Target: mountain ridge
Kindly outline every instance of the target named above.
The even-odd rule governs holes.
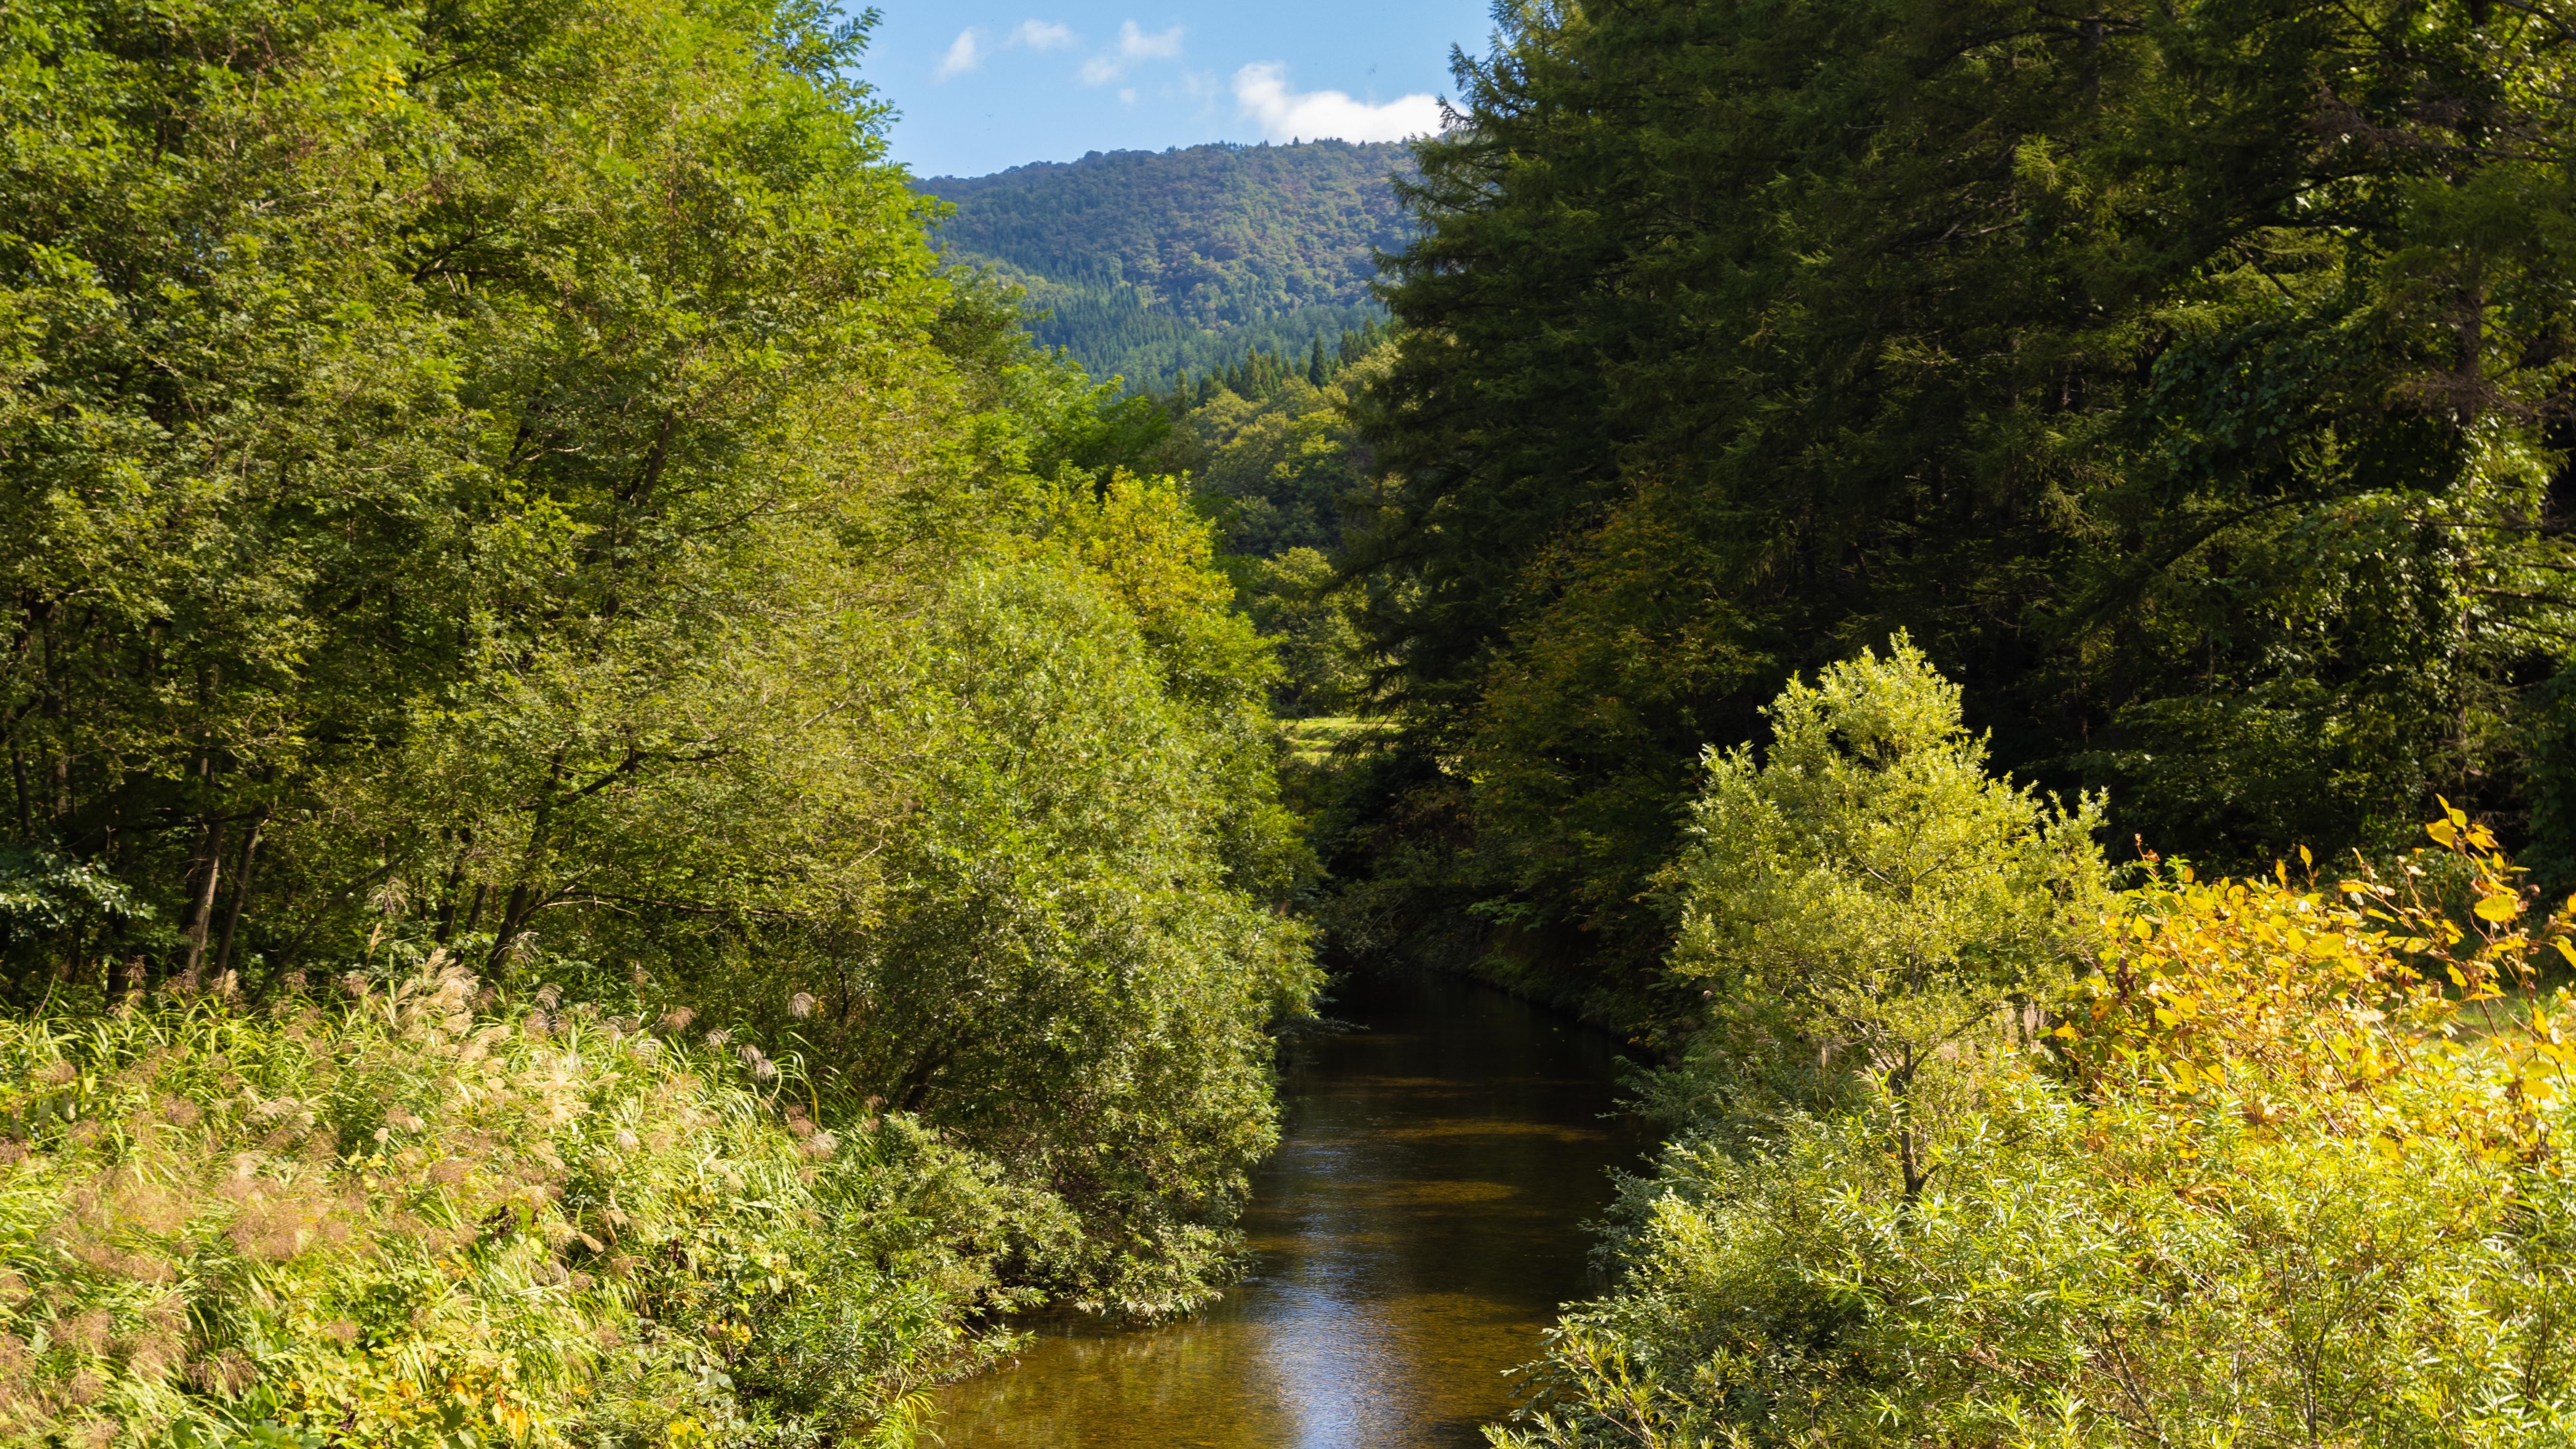
[[[1093,152],[1071,162],[1033,162],[984,176],[918,178],[914,188],[950,203],[955,211],[934,230],[934,242],[949,259],[986,268],[1027,292],[1037,341],[1068,350],[1096,375],[1118,374],[1140,388],[1236,364],[1255,350],[1297,354],[1386,316],[1373,291],[1377,256],[1404,246],[1413,228],[1391,181],[1414,174],[1409,144],[1316,140],[1287,145],[1219,143],[1161,151]]]

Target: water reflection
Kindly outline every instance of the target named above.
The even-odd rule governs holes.
[[[1508,1411],[1512,1391],[1503,1371],[1530,1360],[1557,1304],[1588,1292],[1582,1224],[1608,1203],[1607,1167],[1631,1162],[1647,1141],[1633,1122],[1601,1120],[1616,1096],[1608,1041],[1497,993],[1447,978],[1404,977],[1352,982],[1330,1009],[1369,1030],[1304,1045],[1289,1075],[1284,1144],[1258,1177],[1247,1225],[1257,1255],[1255,1272],[1209,1311],[1184,1322],[1134,1332],[1058,1323],[1032,1343],[1019,1364],[948,1391],[939,1432],[952,1449],[1444,1449],[1482,1444],[1478,1426]]]

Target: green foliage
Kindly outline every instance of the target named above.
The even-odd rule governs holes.
[[[1382,334],[1372,326],[1346,332],[1330,353],[1318,337],[1299,366],[1265,352],[1193,386],[1185,379],[1166,396],[1103,403],[1102,418],[1117,417],[1134,446],[1124,456],[1136,466],[1186,477],[1193,483],[1195,507],[1213,518],[1231,556],[1224,565],[1235,577],[1234,599],[1276,649],[1280,665],[1272,700],[1282,715],[1303,716],[1354,708],[1366,699],[1372,660],[1361,641],[1358,622],[1372,587],[1338,576],[1329,559],[1368,504],[1370,457],[1350,418],[1351,393],[1383,370]]]
[[[2519,1173],[2447,1143],[2394,1152],[2367,1138],[2265,1134],[2225,1107],[2195,1115],[2187,1138],[2161,1110],[2079,1106],[2060,1089],[2026,1075],[1993,1082],[1957,1132],[1942,1181],[1910,1203],[1889,1179],[1883,1138],[1860,1120],[1826,1117],[1789,1126],[1757,1156],[1685,1148],[1670,1155],[1629,1251],[1632,1263],[1619,1294],[1571,1315],[1554,1345],[1555,1399],[1494,1443],[1517,1446],[1915,1445],[2110,1446],[2182,1442],[2492,1445],[2557,1443],[2576,1430],[2565,1409],[2576,1368],[2562,1326],[2576,1299],[2576,1260],[2563,1227],[2576,1207],[2563,1174]]]
[[[49,950],[69,938],[77,951],[105,930],[132,937],[150,926],[150,907],[99,864],[18,843],[0,844],[0,944],[18,975],[44,965]]]
[[[2091,836],[2102,820],[2099,798],[2066,812],[1985,773],[1985,745],[1961,727],[1958,692],[1900,634],[1884,658],[1868,653],[1825,669],[1814,687],[1795,679],[1766,712],[1774,737],[1758,766],[1749,745],[1709,757],[1707,788],[1691,809],[1691,846],[1665,880],[1681,904],[1682,929],[1668,969],[1680,987],[1697,986],[1709,1005],[1708,1039],[1725,1045],[1707,1075],[1760,1114],[1784,1102],[1830,1105],[1851,1095],[1844,1080],[1857,1076],[1886,1109],[1906,1196],[1915,1196],[1938,1168],[1925,1123],[1944,1114],[1963,1068],[1981,1058],[2004,1007],[2054,999],[2083,947],[2080,926],[2098,916],[2106,895],[2105,869]]]
[[[1669,938],[1638,896],[1679,842],[1672,812],[1706,740],[1746,737],[1779,681],[1902,627],[1963,680],[2000,762],[2061,790],[2113,785],[2119,830],[2200,858],[2258,864],[2296,843],[2395,849],[2437,791],[2515,827],[2542,789],[2523,769],[2539,720],[2524,692],[2566,662],[2565,407],[2570,348],[2566,80],[2575,34],[2543,8],[2476,3],[2123,5],[2071,19],[2030,3],[1613,3],[1514,7],[1497,52],[1462,75],[1464,123],[1419,146],[1421,234],[1394,267],[1397,356],[1368,428],[1391,482],[1366,562],[1388,575],[1376,643],[1397,659],[1405,743],[1447,798],[1415,790],[1388,823],[1444,857],[1414,888],[1480,905],[1491,970],[1527,964],[1564,994],[1638,1000]]]
[[[1230,1269],[1246,1171],[1274,1139],[1269,1028],[1304,1012],[1314,983],[1303,929],[1282,908],[1312,872],[1277,790],[1267,699],[1276,670],[1179,485],[1130,473],[1169,442],[1169,418],[1029,344],[1006,286],[941,266],[922,234],[938,210],[883,159],[882,107],[852,75],[864,31],[796,0],[476,0],[412,11],[219,0],[170,12],[52,0],[0,22],[0,537],[12,645],[0,658],[0,723],[11,767],[0,837],[0,987],[18,1008],[101,1015],[139,991],[290,998],[300,977],[457,960],[518,1000],[561,988],[798,1056],[810,1115],[844,1133],[909,1133],[974,1179],[948,1207],[771,1196],[754,1173],[725,1212],[781,1203],[839,1284],[769,1305],[722,1365],[741,1392],[638,1390],[636,1436],[757,1408],[904,1435],[912,1361],[968,1311],[1048,1299],[1147,1313],[1194,1304]],[[887,1246],[907,1213],[975,1237],[972,1271]]]
[[[1669,968],[1678,985],[1716,982],[1716,1008],[1653,1094],[1680,1129],[1654,1177],[1627,1188],[1616,1291],[1565,1316],[1531,1404],[1497,1446],[2310,1444],[2376,1446],[2541,1444],[2565,1439],[2576,1357],[2563,1327],[2576,1307],[2576,1174],[2562,1149],[2576,1095],[2566,998],[2531,991],[2544,947],[2566,954],[2575,908],[2537,919],[2491,833],[2454,810],[2429,828],[2445,854],[2414,853],[2384,879],[2203,881],[2177,866],[2114,898],[2086,835],[2099,803],[2063,814],[1982,773],[1982,748],[1958,730],[1956,695],[1904,644],[1783,694],[1762,768],[1743,752],[1717,758],[1676,883],[1688,922]]]
[[[1327,553],[1340,549],[1354,502],[1366,496],[1368,455],[1354,434],[1347,409],[1348,380],[1316,388],[1297,377],[1273,384],[1258,402],[1228,387],[1181,415],[1162,456],[1190,475],[1224,523],[1234,550],[1255,558],[1271,558],[1299,548]]]
[[[175,996],[101,1017],[0,1021],[0,1357],[0,1443],[320,1442],[319,1435],[395,1445],[627,1443],[909,1443],[925,1386],[999,1345],[970,1335],[967,1317],[1013,1301],[993,1275],[1016,1203],[979,1165],[896,1116],[820,1131],[797,1063],[681,1042],[590,1006],[479,1012],[491,994],[453,966],[376,988],[355,976],[342,1006],[288,998],[268,1013]]]
[[[1280,714],[1291,719],[1348,713],[1366,699],[1365,657],[1346,582],[1338,578],[1323,553],[1299,546],[1272,557],[1251,561],[1249,615],[1262,632],[1276,642],[1282,677],[1277,691]]]
[[[1235,363],[1206,370],[1194,384],[1186,371],[1176,380],[1166,405],[1176,415],[1217,402],[1224,391],[1255,405],[1271,404],[1281,391],[1302,380],[1315,396],[1291,392],[1297,411],[1309,411],[1330,395],[1330,386],[1346,371],[1365,363],[1388,338],[1388,330],[1381,321],[1371,320],[1341,333],[1333,349],[1326,351],[1324,335],[1315,336],[1301,362],[1293,349],[1254,347]],[[1343,379],[1343,395],[1332,399],[1332,406],[1347,409],[1349,390],[1364,379]]]
[[[388,901],[478,922],[498,966],[567,900],[845,904],[857,878],[825,869],[780,874],[775,837],[754,848],[724,815],[744,807],[807,844],[847,834],[856,797],[784,778],[787,724],[834,687],[789,655],[818,651],[867,583],[833,554],[873,532],[887,550],[953,548],[918,503],[974,487],[974,460],[931,475],[905,458],[964,422],[952,370],[917,341],[945,302],[863,90],[806,75],[856,53],[791,16],[650,8],[444,10],[404,24],[262,6],[209,10],[168,34],[68,4],[19,38],[9,99],[24,127],[6,218],[14,303],[30,321],[31,374],[9,419],[8,568],[23,638],[7,681],[16,826],[131,881],[189,936],[185,964],[292,966],[296,951],[362,937]],[[208,916],[238,904],[241,939],[229,960]],[[929,430],[895,421],[905,395],[945,412]],[[200,58],[171,70],[154,58],[167,43]]]
[[[942,249],[954,260],[989,266],[1024,289],[1041,315],[1031,326],[1041,345],[1065,348],[1096,376],[1121,376],[1142,389],[1233,366],[1260,350],[1304,360],[1312,345],[1384,318],[1371,292],[1376,253],[1396,250],[1412,230],[1388,178],[1413,170],[1405,146],[1320,140],[1292,146],[1207,145],[1163,152],[1096,152],[1072,163],[1037,163],[978,178],[932,178],[918,187],[956,207],[937,232]]]

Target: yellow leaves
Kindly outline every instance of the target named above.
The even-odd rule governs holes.
[[[2088,1072],[2097,1093],[2136,1099],[2205,1102],[2221,1091],[2264,1104],[2246,1122],[2265,1131],[2294,1119],[2393,1145],[2433,1135],[2498,1155],[2538,1150],[2538,1113],[2576,1082],[2576,1043],[2563,1042],[2566,1013],[2535,998],[2533,958],[2544,944],[2576,966],[2576,900],[2544,922],[2529,922],[2514,866],[2497,851],[2491,834],[2445,804],[2445,816],[2425,829],[2476,872],[2469,901],[2441,896],[2434,882],[2460,877],[2410,862],[2390,881],[2369,873],[2341,881],[2333,899],[2290,891],[2285,868],[2264,879],[2199,882],[2176,870],[2131,895],[2098,969],[2082,984],[2084,1033],[2057,1036],[2060,1052]],[[2512,991],[2525,1005],[2507,1016],[2462,1016],[2462,1006],[2502,998]],[[2480,927],[2464,932],[2455,911]],[[2472,1020],[2479,1032],[2454,1040]]]
[[[2494,852],[2498,847],[2491,832],[2482,824],[2472,824],[2465,812],[2451,806],[2447,800],[2439,796],[2446,818],[2426,824],[2426,834],[2447,850],[2475,852]]]

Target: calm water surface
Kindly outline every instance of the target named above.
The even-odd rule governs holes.
[[[1204,1314],[1158,1328],[1121,1331],[1068,1322],[1045,1328],[1017,1363],[947,1391],[939,1433],[951,1449],[1446,1449],[1483,1444],[1477,1426],[1503,1416],[1514,1402],[1505,1370],[1532,1360],[1558,1303],[1598,1290],[1587,1276],[1585,1223],[1609,1203],[1608,1167],[1633,1165],[1650,1140],[1633,1120],[1613,1118],[1615,1061],[1608,1039],[1479,986],[1425,975],[1352,981],[1328,1010],[1367,1029],[1301,1045],[1288,1077],[1283,1145],[1258,1176],[1246,1226],[1257,1255],[1253,1273]]]

